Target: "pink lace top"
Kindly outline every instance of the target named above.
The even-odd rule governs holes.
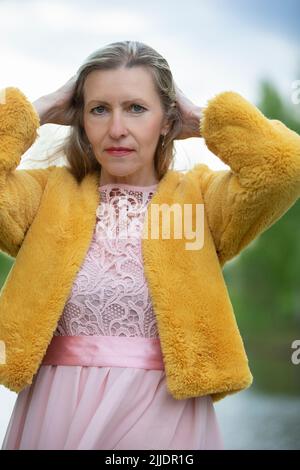
[[[149,367],[152,352],[157,353],[159,340],[156,322],[143,270],[141,247],[141,231],[146,208],[157,186],[135,187],[124,184],[109,184],[99,187],[101,195],[93,237],[85,258],[78,272],[56,329],[52,352],[59,355],[59,362],[50,360],[50,365],[42,365],[31,386],[24,389],[19,395],[11,418],[2,449],[69,449],[88,450],[112,449],[119,450],[142,449],[220,449],[224,448],[212,401],[210,395],[183,400],[175,400],[168,391],[164,367]],[[73,355],[75,349],[79,354],[76,364],[69,366],[61,365]],[[100,365],[83,367],[85,360],[89,364],[100,357]],[[62,339],[63,344],[67,342],[65,350],[56,349]],[[142,356],[146,364],[136,364]],[[93,347],[99,340],[101,347]],[[103,353],[108,363],[103,362]],[[84,342],[80,350],[78,344]],[[125,357],[125,365],[120,359]]]
[[[152,338],[158,337],[156,321],[144,273],[141,246],[141,233],[146,210],[149,202],[155,191],[157,184],[150,186],[134,186],[123,183],[111,184],[99,186],[100,196],[100,203],[97,209],[97,218],[92,240],[84,261],[74,281],[71,292],[59,321],[54,335],[76,336],[80,335],[133,336]]]

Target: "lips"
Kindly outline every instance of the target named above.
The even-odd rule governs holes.
[[[133,150],[133,149],[125,147],[113,147],[105,149],[108,150],[123,151],[121,150],[129,151]]]
[[[133,149],[122,147],[112,147],[114,148],[109,148],[105,150],[111,155],[114,156],[124,156],[129,155],[132,151],[133,153]]]

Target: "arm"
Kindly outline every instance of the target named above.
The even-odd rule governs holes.
[[[280,218],[300,198],[300,136],[279,121],[269,120],[255,107],[238,94],[233,92],[223,92],[208,102],[208,106],[202,110],[202,118],[200,124],[200,133],[204,138],[209,149],[231,168],[227,171],[213,171],[205,164],[198,164],[192,169],[199,181],[209,225],[221,265],[235,256],[256,237]]]
[[[5,100],[0,103],[0,249],[11,256],[16,257],[26,234],[37,212],[44,189],[49,175],[55,166],[44,169],[16,170],[21,161],[21,157],[33,144],[37,136],[37,130],[40,124],[40,118],[36,110],[21,91],[16,88],[10,87],[5,89]]]

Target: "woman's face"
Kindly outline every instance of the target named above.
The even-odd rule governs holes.
[[[131,184],[142,185],[152,184],[157,181],[154,168],[154,156],[160,134],[165,134],[168,129],[159,97],[155,89],[153,79],[149,71],[145,67],[137,66],[129,69],[122,67],[115,70],[95,70],[88,75],[85,81],[83,90],[84,94],[84,128],[97,160],[101,165],[101,180],[105,182],[122,182]],[[112,155],[106,150],[112,147],[126,147],[134,150],[126,156],[118,156]]]

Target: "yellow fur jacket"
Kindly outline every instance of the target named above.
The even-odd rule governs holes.
[[[229,166],[230,170],[212,171],[206,164],[197,164],[188,172],[169,170],[160,181],[148,207],[149,218],[152,204],[204,204],[204,244],[200,250],[185,249],[186,239],[142,238],[142,248],[145,273],[157,321],[169,392],[177,399],[211,394],[213,401],[249,387],[253,379],[222,272],[223,264],[234,257],[257,236],[280,218],[300,197],[300,136],[279,121],[269,120],[254,106],[237,93],[226,91],[212,98],[204,109],[200,130],[208,148]],[[66,167],[51,166],[44,169],[17,170],[21,157],[38,136],[39,118],[33,106],[18,88],[8,87],[6,91],[6,102],[0,105],[0,250],[17,259],[0,293],[0,339],[5,345],[6,359],[0,366],[0,383],[17,392],[31,384],[53,335],[75,277],[87,252],[96,221],[96,209],[99,203],[99,173],[88,174],[79,185]]]

